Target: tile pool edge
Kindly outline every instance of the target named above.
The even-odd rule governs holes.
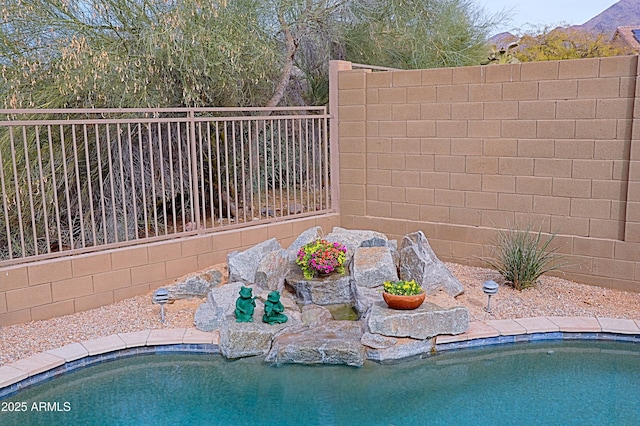
[[[204,332],[189,328],[173,329],[147,330],[138,332],[122,333],[67,345],[59,348],[36,354],[24,359],[0,367],[0,400],[24,388],[46,381],[73,370],[115,359],[139,355],[163,353],[219,353],[219,332]],[[435,338],[435,352],[455,350],[484,346],[548,340],[591,340],[620,341],[640,344],[640,320],[602,318],[594,317],[537,317],[508,320],[472,321],[467,332],[457,335],[440,335]]]

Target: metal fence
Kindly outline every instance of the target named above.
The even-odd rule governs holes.
[[[32,260],[149,241],[314,214],[323,214],[331,210],[328,117],[324,107],[300,108],[249,108],[85,110],[0,110],[0,189],[3,195],[0,210],[0,266]]]

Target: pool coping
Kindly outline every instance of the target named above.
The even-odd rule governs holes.
[[[117,334],[70,344],[40,353],[0,367],[0,399],[13,394],[22,389],[53,378],[76,369],[119,358],[145,354],[179,352],[206,353],[219,353],[219,331],[205,332],[190,328],[177,328],[175,329],[156,329]],[[470,322],[468,332],[456,335],[440,335],[435,338],[435,352],[491,345],[546,340],[603,340],[632,342],[640,344],[640,320],[592,317],[574,317],[547,316],[538,317]]]

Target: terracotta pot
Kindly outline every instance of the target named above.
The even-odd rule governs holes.
[[[424,292],[418,295],[405,296],[399,295],[394,295],[389,293],[383,292],[383,297],[388,306],[392,309],[407,310],[412,310],[418,308],[424,302],[426,295]]]

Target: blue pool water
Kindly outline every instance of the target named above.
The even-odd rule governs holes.
[[[82,369],[20,392],[1,401],[0,425],[197,425],[438,425],[442,424],[507,425],[593,425],[598,424],[637,425],[640,417],[640,345],[629,343],[576,342],[539,342],[450,352],[390,365],[368,363],[362,368],[338,366],[267,366],[258,358],[229,361],[217,355],[182,354],[137,356]],[[23,412],[10,411],[20,407],[27,407]]]

